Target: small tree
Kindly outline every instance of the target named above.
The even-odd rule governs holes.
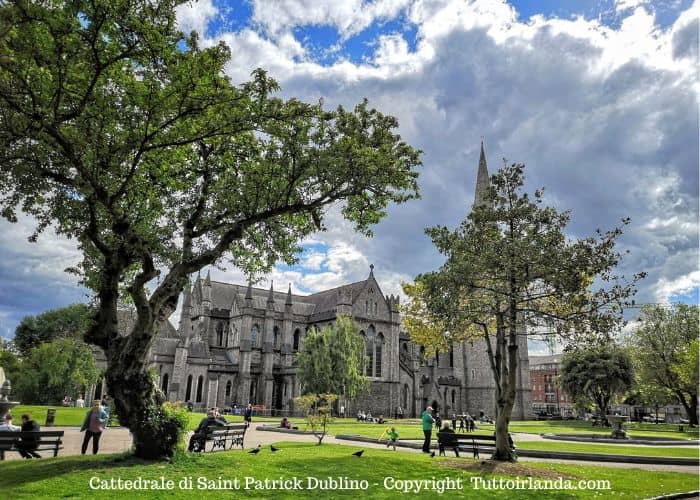
[[[306,411],[306,421],[312,432],[318,441],[319,446],[327,433],[327,425],[333,420],[332,415],[332,405],[339,397],[335,394],[308,394],[299,396],[294,399],[296,405]]]
[[[567,237],[564,230],[569,221],[569,213],[542,206],[542,191],[535,191],[533,198],[522,192],[524,165],[506,166],[491,178],[491,184],[465,221],[454,232],[442,226],[426,230],[446,260],[439,270],[418,276],[413,284],[403,285],[410,302],[403,308],[404,325],[415,341],[429,348],[445,351],[456,341],[483,338],[495,384],[496,398],[496,450],[492,458],[499,460],[515,460],[508,442],[508,427],[516,396],[519,349],[526,349],[525,337],[529,328],[538,333],[544,329],[552,335],[593,337],[598,332],[609,332],[620,319],[622,308],[634,291],[634,283],[644,275],[636,275],[630,284],[625,284],[612,272],[622,256],[614,250],[615,240],[623,231],[616,229],[577,241]],[[594,280],[603,285],[600,289],[593,289]]]
[[[78,303],[66,307],[50,310],[35,316],[25,316],[15,330],[14,341],[22,356],[28,356],[32,349],[42,343],[62,338],[82,339],[90,327],[94,313],[88,305]]]
[[[322,429],[317,436],[320,445],[326,431],[326,424],[330,416],[330,406],[342,394],[352,399],[359,393],[367,389],[368,383],[364,369],[366,361],[364,343],[357,327],[348,316],[338,316],[335,324],[319,330],[312,329],[306,337],[302,351],[297,354],[297,374],[304,395],[295,401],[308,411],[307,420],[314,431]]]
[[[31,350],[29,357],[22,362],[18,381],[11,381],[17,387],[17,394],[23,403],[54,404],[62,400],[65,395],[72,395],[73,397],[98,380],[100,373],[95,364],[94,355],[91,349],[81,341],[68,338],[63,338],[49,342],[43,343]]]
[[[607,422],[606,417],[611,403],[614,399],[624,394],[634,385],[634,372],[631,358],[626,351],[612,344],[592,345],[576,348],[563,355],[560,379],[561,387],[575,400],[594,401],[603,423]]]
[[[699,310],[698,306],[676,304],[671,308],[659,305],[643,306],[640,321],[640,325],[628,339],[639,368],[639,377],[643,384],[662,387],[672,392],[685,409],[692,425],[698,425],[698,346]]]

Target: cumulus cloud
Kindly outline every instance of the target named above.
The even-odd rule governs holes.
[[[389,209],[389,216],[376,227],[374,239],[355,235],[335,207],[327,212],[327,232],[313,236],[325,245],[292,269],[280,267],[269,276],[281,290],[291,281],[294,292],[307,293],[366,278],[370,262],[385,293],[399,293],[401,281],[439,266],[442,260],[422,230],[437,224],[453,227],[468,213],[473,198],[480,139],[484,138],[491,172],[500,167],[502,157],[526,163],[527,189],[546,186],[547,202],[562,210],[572,209],[571,236],[588,236],[598,227],[606,230],[628,216],[633,219],[621,241],[621,250],[630,250],[619,271],[627,276],[643,269],[650,274],[640,287],[638,302],[663,302],[698,287],[698,94],[697,71],[698,2],[674,18],[675,22],[659,25],[657,7],[638,0],[618,0],[616,25],[604,25],[599,19],[569,18],[535,15],[523,22],[510,4],[488,0],[405,0],[330,2],[297,0],[253,1],[252,24],[236,31],[207,34],[206,27],[218,14],[213,2],[206,0],[178,12],[179,25],[202,32],[204,45],[223,40],[231,46],[233,57],[226,70],[236,82],[245,81],[255,67],[264,67],[283,84],[283,95],[314,101],[322,96],[328,106],[351,106],[366,96],[380,110],[398,117],[403,138],[424,151],[420,180],[422,199]],[[321,64],[293,34],[296,27],[314,25],[333,26],[345,41],[371,26],[398,19],[416,26],[416,44],[409,44],[400,33],[378,31],[370,57],[356,63],[339,48],[336,62]],[[238,270],[212,270],[213,279],[242,283],[245,279]],[[1,269],[16,282],[21,276],[10,263]],[[12,233],[1,245],[16,247],[18,238]]]

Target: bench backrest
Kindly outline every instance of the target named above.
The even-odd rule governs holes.
[[[496,440],[495,436],[483,435],[467,435],[448,432],[438,432],[438,442],[442,444],[468,443],[487,444],[493,444]]]
[[[56,445],[61,443],[65,431],[30,431],[24,432],[0,431],[0,448],[4,449],[8,449],[12,447],[12,445],[20,439],[28,441],[35,441],[38,446],[45,445]]]
[[[246,424],[228,424],[224,426],[211,425],[207,427],[207,434],[212,435],[233,434],[244,434],[248,427]]]

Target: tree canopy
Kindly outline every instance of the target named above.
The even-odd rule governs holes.
[[[560,379],[561,386],[574,401],[586,400],[594,402],[602,419],[608,414],[610,404],[618,397],[622,396],[634,385],[634,371],[631,357],[625,350],[611,343],[594,345],[584,345],[573,349],[563,355]]]
[[[297,376],[300,382],[303,394],[330,394],[343,395],[352,399],[359,393],[367,389],[368,383],[365,373],[366,356],[364,343],[357,327],[348,316],[339,316],[335,324],[325,327],[320,330],[312,329],[305,338],[302,351],[297,354]]]
[[[638,369],[640,381],[645,384],[664,388],[672,392],[676,398],[685,408],[691,423],[695,425],[698,423],[697,407],[698,401],[698,361],[699,309],[697,305],[676,304],[671,307],[660,305],[647,305],[642,308],[639,326],[632,333],[627,340],[633,352]]]
[[[413,284],[403,285],[410,302],[403,307],[404,325],[415,341],[427,347],[446,351],[453,342],[479,338],[484,341],[496,387],[496,459],[514,459],[507,440],[507,427],[515,401],[519,351],[527,349],[526,338],[527,334],[593,337],[609,333],[621,318],[622,310],[635,290],[634,283],[644,275],[637,275],[627,283],[613,272],[622,257],[614,248],[616,238],[623,232],[619,227],[606,232],[598,231],[595,237],[575,239],[566,236],[565,231],[571,215],[543,205],[543,192],[537,189],[532,197],[523,191],[524,165],[506,165],[490,178],[490,187],[483,193],[469,215],[454,232],[443,226],[426,229],[436,247],[447,259],[438,270],[418,276]]]
[[[50,342],[56,339],[65,338],[82,339],[87,332],[91,324],[94,311],[87,304],[73,304],[66,307],[50,310],[35,316],[25,316],[15,330],[14,342],[21,354],[26,357],[33,348],[44,342]]]
[[[16,395],[22,403],[55,404],[63,400],[65,395],[69,395],[74,399],[88,387],[98,380],[100,373],[95,364],[94,354],[90,348],[81,341],[71,338],[60,338],[49,342],[45,342],[32,349],[28,358],[22,361],[18,380],[12,380]]]
[[[15,222],[18,209],[33,215],[38,223],[32,240],[51,224],[59,234],[78,241],[84,260],[72,269],[96,295],[96,312],[85,339],[104,349],[108,359],[107,382],[122,424],[133,430],[137,456],[171,455],[173,448],[146,447],[143,422],[163,402],[147,373],[147,354],[153,342],[156,323],[170,316],[190,275],[205,266],[227,262],[257,276],[278,261],[293,262],[302,238],[322,228],[326,208],[339,203],[341,214],[365,235],[386,213],[387,205],[418,197],[417,172],[421,153],[404,142],[396,132],[397,120],[372,109],[365,100],[350,110],[277,97],[278,84],[262,70],[255,71],[250,82],[235,86],[223,71],[232,54],[224,43],[202,49],[195,34],[183,35],[177,28],[174,9],[185,0],[160,0],[155,2],[63,0],[52,2],[12,0],[0,4],[0,197],[1,216]],[[127,296],[139,315],[130,333],[122,337],[117,330],[117,306]],[[150,281],[157,284],[150,294],[145,285]]]

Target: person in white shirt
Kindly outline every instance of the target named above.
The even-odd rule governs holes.
[[[81,393],[78,398],[75,402],[76,407],[79,408],[84,408],[85,402]]]
[[[18,432],[22,429],[21,428],[20,426],[16,426],[12,424],[13,417],[9,414],[5,416],[4,422],[0,427],[0,431],[9,431]]]

